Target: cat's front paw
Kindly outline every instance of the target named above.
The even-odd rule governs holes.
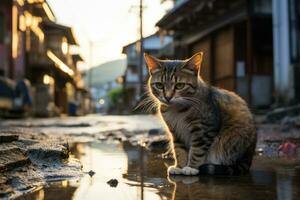
[[[192,168],[188,166],[184,167],[182,170],[182,174],[187,175],[195,175],[199,174],[199,170],[194,168]]]
[[[168,174],[173,175],[178,175],[182,174],[182,169],[175,166],[170,166],[168,169]]]

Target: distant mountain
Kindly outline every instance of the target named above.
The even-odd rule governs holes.
[[[126,60],[124,59],[117,59],[119,60],[110,61],[102,64],[98,66],[92,68],[92,87],[97,87],[101,86],[106,83],[112,81],[116,80],[117,77],[124,75],[126,67]],[[83,72],[85,73],[84,80],[85,83],[88,87],[88,80],[90,71],[88,70],[87,70]]]

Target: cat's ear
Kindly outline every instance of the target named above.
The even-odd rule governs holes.
[[[144,53],[144,56],[146,63],[148,67],[149,72],[152,73],[156,70],[160,68],[160,66],[161,66],[159,61],[158,59],[154,57],[149,55],[150,54]]]
[[[187,59],[187,63],[185,65],[186,68],[190,68],[188,69],[195,71],[198,75],[199,70],[200,72],[201,65],[203,58],[203,52],[199,52],[195,54],[191,57],[192,58]]]

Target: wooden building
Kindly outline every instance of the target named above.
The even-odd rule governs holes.
[[[36,115],[43,116],[49,116],[54,111],[58,113],[68,113],[69,103],[81,102],[80,96],[85,96],[87,92],[84,87],[81,75],[77,68],[77,63],[83,60],[80,55],[72,55],[70,51],[71,47],[79,46],[70,27],[58,24],[51,8],[46,0],[4,0],[0,2],[0,75],[16,81],[26,78],[31,82],[34,101],[33,111]],[[81,95],[77,93],[85,93]]]
[[[204,60],[201,71],[202,78],[211,84],[216,86],[237,92],[241,96],[254,107],[261,107],[271,105],[273,98],[273,49],[272,16],[272,0],[258,0],[254,1],[240,0],[183,0],[176,3],[173,9],[166,14],[157,24],[160,29],[174,35],[175,57],[184,59],[199,51],[204,51]]]
[[[78,43],[76,41],[71,28],[66,26],[55,23],[51,21],[44,21],[41,26],[44,32],[47,36],[45,39],[42,49],[38,53],[32,50],[30,53],[32,59],[30,59],[31,63],[30,64],[32,71],[32,78],[35,83],[40,84],[45,83],[51,86],[51,82],[45,80],[46,76],[53,80],[53,89],[51,89],[53,93],[51,96],[53,96],[55,105],[59,108],[61,112],[66,113],[68,112],[68,103],[75,101],[77,84],[75,78],[77,71],[76,64],[74,58],[69,50],[72,45],[78,46]],[[33,77],[37,77],[39,78],[34,80]]]

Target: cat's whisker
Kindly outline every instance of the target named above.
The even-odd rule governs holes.
[[[134,111],[136,111],[140,109],[141,109],[142,112],[151,113],[155,108],[156,110],[159,104],[159,102],[158,102],[152,97],[150,92],[149,91],[145,91],[144,95],[143,93],[141,100],[142,99],[139,103],[134,109]]]

